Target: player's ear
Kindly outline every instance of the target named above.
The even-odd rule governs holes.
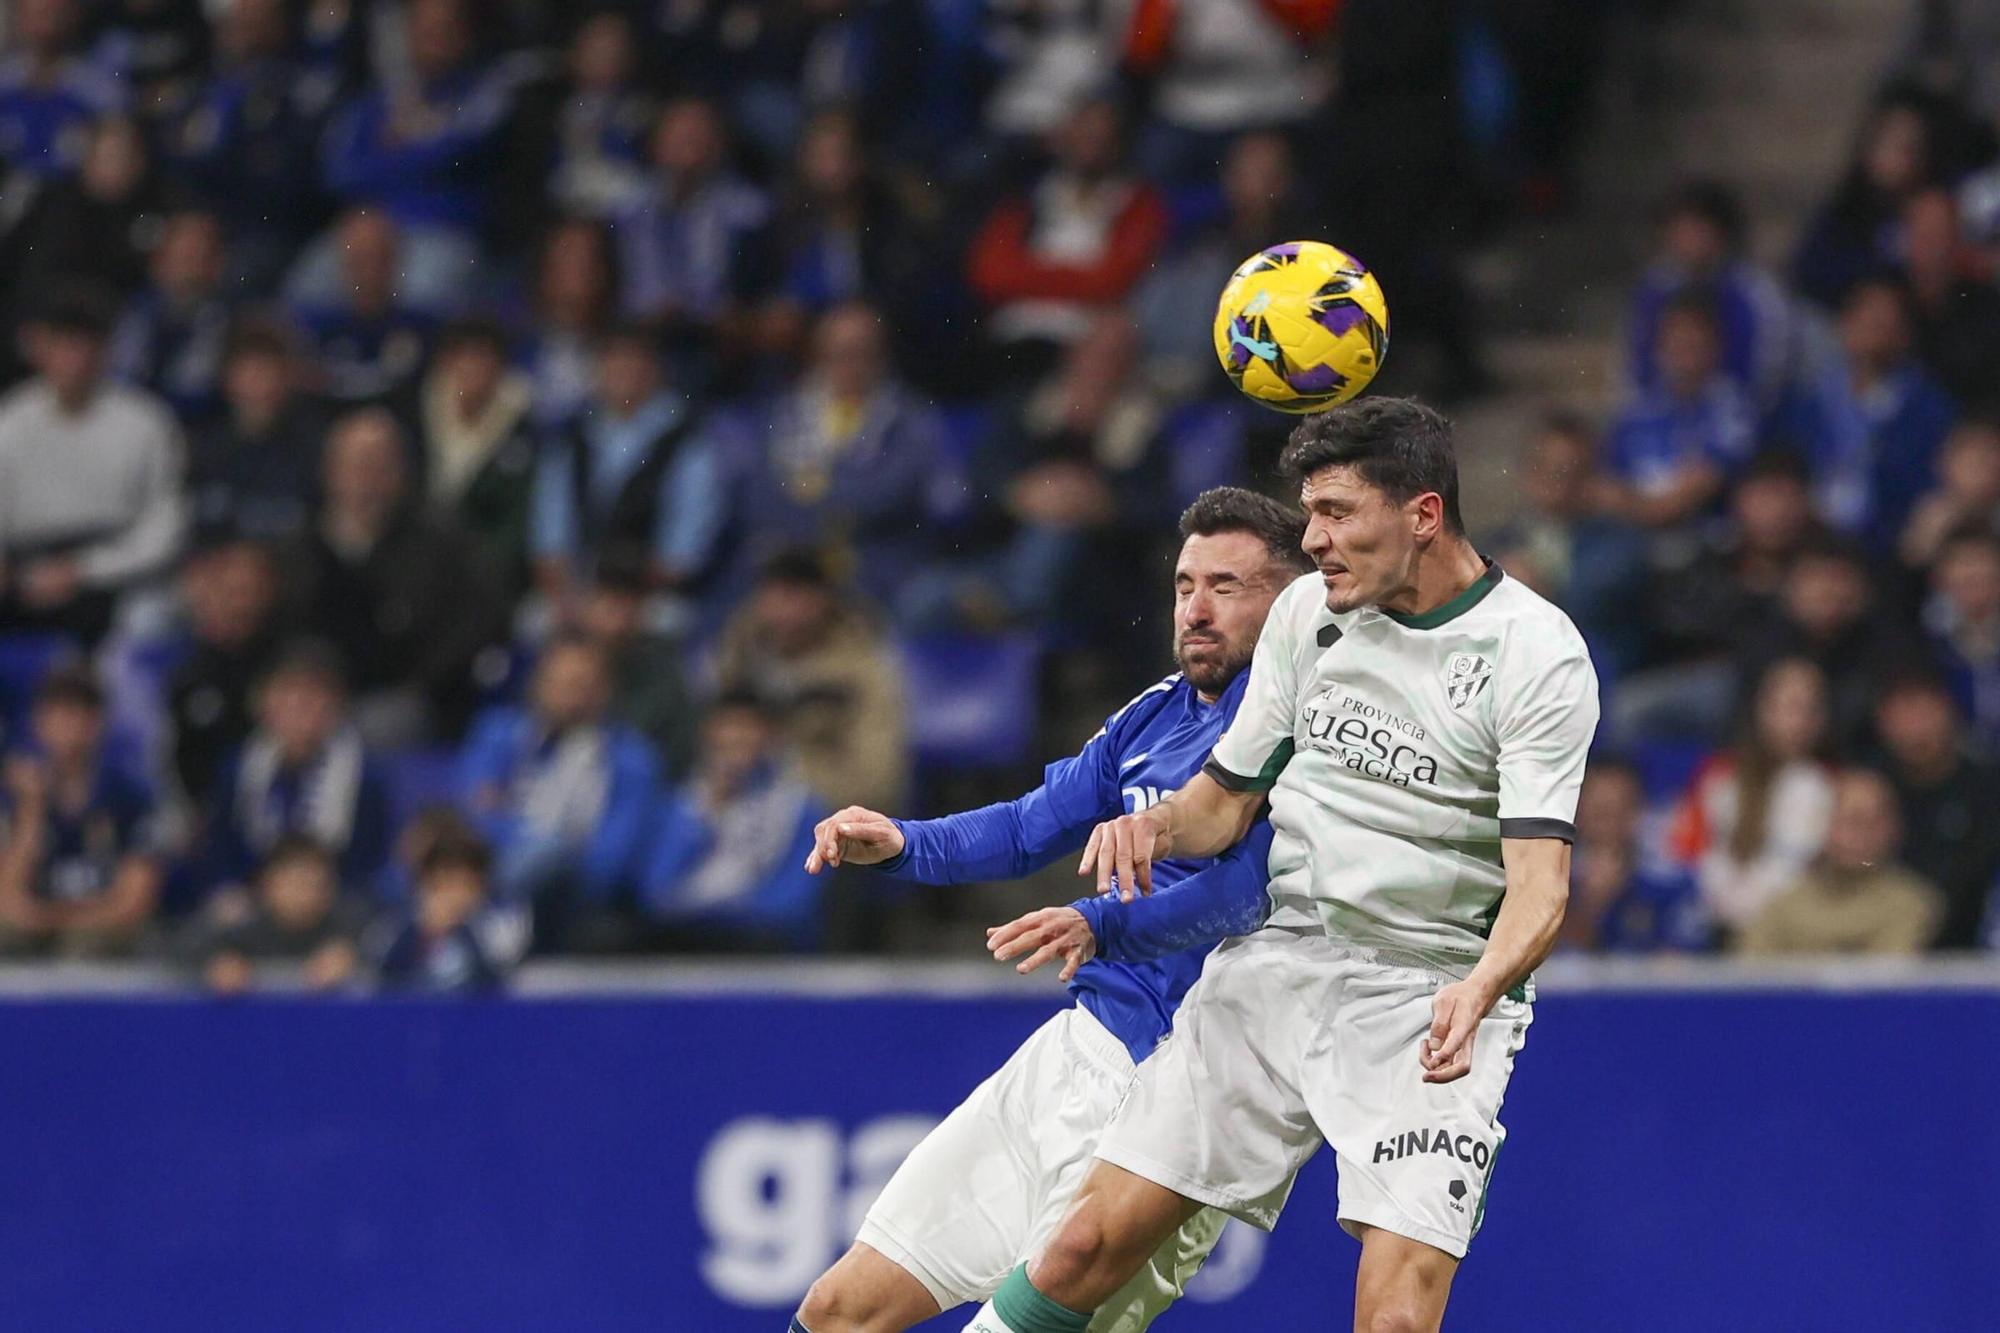
[[[1443,531],[1443,498],[1436,492],[1423,492],[1412,498],[1407,508],[1412,520],[1412,534],[1419,542],[1428,543],[1436,539]]]

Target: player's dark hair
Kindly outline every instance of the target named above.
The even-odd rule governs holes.
[[[1229,532],[1243,532],[1260,540],[1273,561],[1305,572],[1312,565],[1302,548],[1305,520],[1298,508],[1244,488],[1222,485],[1202,492],[1180,515],[1179,532],[1183,539]]]
[[[1438,412],[1413,398],[1369,397],[1312,415],[1294,429],[1279,462],[1282,473],[1295,484],[1326,467],[1353,467],[1364,482],[1382,492],[1398,506],[1424,493],[1437,493],[1442,500],[1445,529],[1458,536],[1465,532],[1459,506],[1458,476],[1451,423]]]

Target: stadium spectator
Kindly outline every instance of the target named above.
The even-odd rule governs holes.
[[[870,305],[852,301],[832,308],[815,326],[809,368],[798,387],[775,402],[753,441],[743,496],[742,522],[749,560],[801,543],[841,553],[857,589],[883,607],[895,607],[906,582],[925,560],[930,488],[941,460],[941,425],[934,410],[893,376],[882,319]]]
[[[987,327],[997,342],[1015,351],[1025,374],[1040,374],[1060,350],[1084,338],[1102,312],[1126,299],[1157,257],[1168,235],[1168,212],[1157,189],[1131,174],[1125,160],[1124,128],[1118,108],[1110,98],[1095,97],[1074,108],[1051,134],[1052,165],[1027,193],[1004,200],[981,226],[968,255],[968,281],[992,310]]]
[[[119,594],[167,568],[182,538],[184,507],[179,491],[180,445],[174,423],[162,405],[145,392],[108,384],[102,378],[109,309],[91,293],[79,289],[52,302],[27,330],[29,354],[38,376],[0,400],[0,632],[34,629],[63,631],[93,646],[109,630]]]
[[[221,383],[224,407],[218,417],[192,432],[187,486],[191,520],[196,527],[227,527],[259,540],[285,540],[302,534],[317,503],[321,445],[327,422],[321,406],[300,390],[301,370],[291,330],[263,319],[240,320],[229,333],[223,356]]]
[[[1903,858],[1915,872],[1940,890],[1945,905],[1934,944],[1942,950],[1976,949],[1983,942],[1996,886],[2000,886],[2000,822],[1992,818],[1993,794],[2000,789],[2000,770],[1967,743],[1963,714],[1946,684],[1934,675],[1903,676],[1885,689],[1875,709],[1876,730],[1881,740],[1884,771],[1896,788],[1904,831]]]
[[[1792,282],[1801,295],[1829,311],[1841,306],[1855,284],[1895,263],[1901,210],[1909,199],[1933,183],[1935,174],[1927,104],[1905,90],[1889,90],[1877,101],[1861,134],[1842,182],[1810,223],[1792,263]]]
[[[1671,838],[1674,854],[1694,871],[1704,912],[1727,939],[1743,929],[1814,860],[1824,845],[1833,806],[1833,782],[1821,757],[1827,734],[1826,684],[1818,668],[1806,659],[1790,658],[1775,662],[1758,681],[1749,717],[1734,748],[1704,764],[1677,811]]]
[[[544,238],[536,271],[529,343],[523,350],[523,364],[533,383],[534,422],[545,431],[560,427],[585,410],[591,400],[596,372],[596,345],[612,314],[616,288],[610,235],[600,224],[573,220],[557,223]]]
[[[488,218],[499,131],[509,111],[512,88],[504,71],[484,66],[474,58],[472,20],[466,0],[410,0],[402,7],[407,79],[366,86],[335,114],[323,141],[322,177],[328,190],[348,206],[380,211],[396,224],[402,240],[402,299],[418,310],[444,315],[460,304],[477,271],[479,231]],[[296,282],[303,293],[325,300],[338,288],[333,257],[324,241],[310,250]]]
[[[0,274],[10,295],[66,279],[109,285],[121,298],[138,290],[146,278],[146,255],[142,243],[150,238],[167,209],[164,188],[152,170],[147,148],[138,126],[128,118],[112,115],[91,126],[79,171],[24,195],[25,211],[0,240]]]
[[[797,552],[777,554],[767,563],[746,604],[732,618],[722,636],[716,673],[724,689],[769,700],[785,716],[784,731],[806,784],[827,798],[839,797],[875,810],[900,806],[909,780],[905,689],[900,669],[879,628],[815,556]]]
[[[1692,292],[1670,299],[1660,311],[1649,388],[1641,388],[1613,421],[1606,438],[1607,483],[1600,489],[1599,506],[1610,516],[1648,529],[1676,530],[1711,511],[1727,480],[1749,456],[1754,440],[1754,416],[1741,388],[1723,372],[1721,335],[1713,301],[1706,292]]]
[[[1721,367],[1760,413],[1776,406],[1790,387],[1800,353],[1793,301],[1777,281],[1748,257],[1746,224],[1740,199],[1726,185],[1699,179],[1676,187],[1661,208],[1657,254],[1639,281],[1629,318],[1630,374],[1634,383],[1647,390],[1660,386],[1656,352],[1663,315],[1673,300],[1689,293],[1704,294],[1711,300],[1721,335]]]
[[[327,219],[330,209],[318,186],[317,145],[340,85],[336,70],[312,68],[296,54],[293,16],[284,0],[232,0],[217,19],[217,63],[211,74],[192,90],[189,106],[164,135],[167,158],[227,223],[230,239],[227,260],[233,277],[252,292],[268,293],[305,242]]]
[[[532,908],[535,917],[534,938],[541,948],[561,948],[570,933],[595,938],[602,915],[616,912],[630,888],[659,789],[659,760],[642,738],[610,717],[611,669],[602,649],[579,636],[554,638],[537,664],[527,706],[495,708],[482,716],[459,755],[459,803],[493,850],[495,887],[503,902]]]
[[[610,665],[612,680],[610,714],[653,744],[661,758],[667,780],[677,781],[685,775],[690,762],[699,715],[681,643],[647,626],[649,582],[643,562],[614,559],[600,563],[582,600],[577,630],[596,646]]]
[[[993,68],[980,71],[990,78],[980,119],[982,127],[1005,140],[1029,140],[1057,130],[1080,102],[1101,86],[1117,49],[1117,32],[1106,32],[1100,6],[1089,0],[1000,0],[982,7],[978,46]]]
[[[2000,293],[1973,272],[1963,243],[1957,207],[1950,192],[1930,189],[1911,198],[1903,212],[1903,273],[1909,285],[1914,354],[1955,401],[1988,409],[2000,405],[1992,379],[1991,348],[2000,342]]]
[[[1743,929],[1736,945],[1746,955],[1797,954],[1916,954],[1928,947],[1942,912],[1937,890],[1896,860],[1901,834],[1895,793],[1886,779],[1871,770],[1856,768],[1841,772],[1833,786],[1833,815],[1822,857],[1777,894]]]
[[[784,729],[771,707],[751,692],[726,692],[716,700],[703,723],[701,744],[692,779],[661,802],[644,876],[641,907],[649,926],[669,948],[808,949],[819,944],[822,928],[820,883],[802,868],[812,848],[814,826],[829,808],[802,778],[784,746]]]
[[[254,697],[257,726],[227,766],[209,796],[202,884],[217,919],[240,918],[248,901],[245,886],[284,836],[296,833],[311,837],[337,857],[342,885],[371,885],[387,858],[392,831],[386,783],[347,716],[345,680],[339,654],[324,644],[297,640],[282,651]]]
[[[1558,947],[1593,953],[1633,953],[1703,949],[1709,932],[1688,873],[1657,853],[1644,837],[1645,795],[1636,769],[1609,755],[1593,759],[1581,790],[1577,812],[1571,900],[1562,925]]]
[[[511,602],[529,583],[528,516],[539,446],[531,417],[533,385],[526,374],[509,366],[509,340],[502,326],[488,320],[463,320],[444,329],[430,371],[423,382],[414,415],[418,429],[417,464],[423,492],[434,512],[447,515],[481,547],[483,565],[498,577]]]
[[[615,216],[612,229],[619,256],[622,313],[655,328],[665,339],[679,377],[688,384],[704,384],[713,372],[731,367],[748,332],[746,317],[767,286],[769,204],[764,194],[729,170],[727,134],[713,103],[700,96],[680,96],[665,106],[649,144],[653,178],[644,193]]]
[[[1873,552],[1891,552],[1914,503],[1933,484],[1938,450],[1954,416],[1952,402],[1911,355],[1910,294],[1898,279],[1877,276],[1855,284],[1841,304],[1839,327],[1841,354],[1810,379],[1780,415],[1784,432],[1803,443],[1814,478],[1816,509],[1832,525],[1863,540]]]
[[[278,615],[279,573],[267,546],[226,534],[196,546],[184,561],[179,584],[187,621],[176,664],[165,681],[166,710],[170,724],[172,768],[183,798],[197,805],[220,779],[227,762],[253,731],[251,702],[256,687],[273,665],[283,632]]]
[[[2000,753],[2000,536],[1987,529],[1969,529],[1947,540],[1932,571],[1933,594],[1925,609],[1925,620],[1935,646],[1974,731],[1988,752]]]
[[[905,593],[900,620],[921,629],[1019,622],[1117,645],[1117,629],[1095,613],[1103,575],[1146,556],[1148,543],[1179,502],[1166,409],[1159,395],[1135,378],[1139,335],[1122,312],[1099,317],[1090,334],[1062,354],[1055,373],[1025,397],[981,443],[973,460],[974,508],[950,558],[934,559]]]
[[[1201,6],[1141,1],[1128,5],[1121,55],[1124,71],[1145,85],[1150,115],[1139,138],[1138,157],[1149,173],[1168,183],[1212,180],[1230,138],[1248,131],[1300,125],[1326,96],[1326,81],[1316,77],[1307,56],[1311,46],[1330,32],[1341,9],[1340,0],[1218,0]]]
[[[1751,687],[1775,661],[1803,657],[1819,668],[1829,711],[1829,738],[1849,746],[1866,732],[1873,700],[1882,684],[1922,653],[1919,646],[1897,617],[1880,614],[1867,558],[1855,548],[1834,538],[1807,542],[1794,555],[1785,577],[1776,612],[1739,626],[1735,656],[1739,686]]]
[[[1946,539],[1955,532],[1971,527],[2000,526],[2000,419],[1986,416],[1961,417],[1941,449],[1938,466],[1938,486],[1916,504],[1902,535],[1900,551],[1904,564],[1917,569],[1928,568],[1936,559]]]
[[[411,488],[407,444],[397,420],[385,409],[368,407],[342,418],[328,435],[324,463],[322,505],[312,530],[287,558],[289,593],[301,628],[339,647],[353,693],[353,721],[371,745],[388,749],[424,738],[452,738],[460,734],[476,702],[475,658],[505,632],[505,608],[497,576],[474,541],[446,517],[428,512]]]
[[[208,64],[210,44],[209,20],[202,0],[104,0],[93,7],[92,60],[130,92],[134,112],[154,128],[182,108]]]
[[[308,338],[321,389],[334,400],[350,405],[387,401],[410,392],[426,359],[436,321],[404,300],[400,281],[403,241],[397,226],[385,213],[358,209],[341,217],[334,230],[339,281],[325,298],[295,298],[292,311]]]
[[[586,14],[570,38],[561,78],[551,87],[524,95],[509,125],[506,159],[520,177],[541,177],[542,189],[503,192],[499,210],[516,215],[518,227],[546,221],[547,213],[605,221],[634,202],[646,188],[645,153],[647,135],[658,110],[641,78],[632,15],[611,7]]]
[[[150,282],[127,305],[115,328],[108,351],[111,374],[125,382],[148,390],[166,401],[184,424],[194,424],[221,407],[224,353],[232,316],[224,291],[224,237],[216,215],[198,210],[184,210],[166,217],[150,258]]]
[[[1648,667],[1618,684],[1607,712],[1607,732],[1616,746],[1629,748],[1660,737],[1681,736],[1715,742],[1726,733],[1736,699],[1739,648],[1782,614],[1782,597],[1796,556],[1815,541],[1806,470],[1794,455],[1772,451],[1754,457],[1729,494],[1729,523],[1703,533],[1699,546],[1655,570],[1649,615],[1653,638]]]
[[[1667,567],[1659,581],[1659,596],[1652,619],[1676,652],[1693,657],[1726,649],[1740,641],[1747,627],[1766,623],[1781,612],[1782,596],[1794,559],[1809,546],[1824,540],[1811,511],[1808,473],[1797,455],[1769,450],[1752,459],[1729,492],[1727,524],[1708,532],[1688,562]]]
[[[1239,264],[1272,243],[1272,237],[1311,235],[1288,139],[1273,130],[1239,135],[1226,149],[1221,168],[1222,216],[1183,242],[1166,251],[1134,295],[1133,318],[1144,336],[1147,377],[1180,397],[1215,390],[1213,327],[1216,296]]]
[[[69,174],[80,168],[85,128],[92,122],[123,109],[125,98],[116,81],[86,62],[74,51],[80,14],[75,0],[16,0],[4,34],[7,44],[0,66],[0,143],[5,145],[6,165],[23,178],[8,185],[9,190],[33,188],[35,183]]]
[[[529,537],[538,588],[564,619],[569,618],[571,599],[595,562],[611,552],[643,558],[656,587],[685,592],[710,571],[718,553],[726,515],[719,502],[721,461],[712,427],[695,404],[667,384],[655,338],[644,328],[625,324],[608,330],[598,343],[596,382],[587,411],[557,433],[543,452],[534,482]]]
[[[256,985],[260,969],[273,964],[297,968],[300,982],[309,991],[328,991],[343,988],[356,976],[361,922],[358,905],[341,894],[335,857],[303,833],[282,837],[263,861],[257,879],[255,903],[243,920],[222,924],[198,923],[195,951],[204,983],[212,992],[229,995],[245,993]]]
[[[1631,608],[1645,604],[1650,590],[1644,539],[1628,528],[1596,513],[1592,505],[1600,489],[1596,442],[1588,425],[1580,418],[1558,413],[1547,416],[1528,448],[1521,471],[1522,510],[1488,545],[1504,568],[1565,610],[1585,638],[1605,692],[1641,661],[1650,644],[1646,620],[1633,614]]]
[[[503,985],[505,961],[495,955],[487,935],[478,928],[491,892],[490,858],[482,844],[447,838],[426,853],[419,871],[415,910],[395,928],[380,956],[376,972],[383,989],[440,993],[481,993]]]
[[[30,725],[31,745],[6,757],[0,801],[0,953],[95,957],[125,955],[137,950],[151,925],[164,878],[156,846],[153,796],[144,783],[119,768],[105,752],[105,698],[89,670],[78,667],[54,670],[37,688]]]
[[[898,351],[922,359],[938,329],[920,327],[925,290],[931,281],[923,257],[937,242],[927,234],[920,215],[939,206],[906,181],[894,188],[867,153],[856,116],[844,109],[822,111],[810,121],[800,139],[774,225],[772,299],[762,314],[759,341],[769,356],[790,357],[805,343],[811,321],[840,304],[869,299],[886,308],[885,332],[904,340]]]

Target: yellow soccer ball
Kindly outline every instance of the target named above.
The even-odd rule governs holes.
[[[1357,260],[1333,246],[1319,241],[1297,241],[1272,246],[1240,264],[1222,292],[1214,326],[1214,346],[1221,365],[1237,388],[1258,403],[1290,414],[1311,413],[1351,399],[1365,389],[1380,369],[1388,343],[1389,320],[1386,300],[1377,279]]]

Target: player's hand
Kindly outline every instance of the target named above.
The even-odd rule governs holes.
[[[1025,976],[1061,956],[1064,963],[1059,979],[1066,982],[1096,954],[1097,940],[1084,915],[1069,905],[1039,909],[1004,925],[987,929],[987,948],[997,961],[1007,961],[1033,949],[1014,969]]]
[[[892,859],[905,849],[905,837],[888,815],[851,805],[816,824],[813,849],[803,865],[807,873],[818,874],[821,870],[846,865],[873,865]]]
[[[1115,873],[1121,901],[1131,902],[1136,894],[1152,894],[1152,862],[1167,853],[1168,830],[1156,807],[1099,824],[1093,831],[1083,853],[1078,872],[1080,876],[1095,876],[1098,893],[1110,893]]]
[[[1424,1068],[1423,1081],[1427,1083],[1448,1083],[1470,1073],[1478,1027],[1493,1003],[1479,983],[1469,979],[1445,985],[1433,996],[1433,1022],[1420,1047],[1420,1062]]]

